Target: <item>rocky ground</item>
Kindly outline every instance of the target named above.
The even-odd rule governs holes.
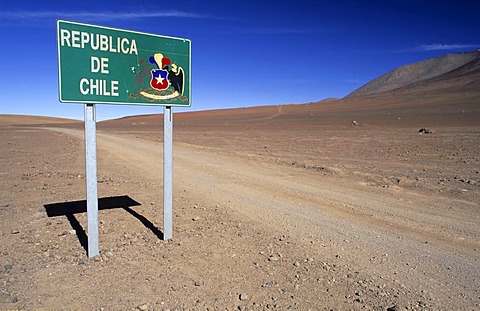
[[[85,179],[83,133],[81,125],[57,124],[43,126],[21,118],[4,120],[1,128],[0,187],[1,242],[0,261],[0,309],[34,309],[227,310],[480,310],[480,246],[479,239],[480,129],[477,125],[435,126],[435,133],[420,133],[418,123],[385,126],[375,121],[377,117],[354,119],[349,116],[315,123],[315,118],[298,120],[280,111],[261,121],[255,119],[206,124],[179,118],[175,130],[174,165],[174,238],[168,241],[162,241],[162,152],[161,127],[139,120],[98,125],[98,184],[100,203],[100,255],[89,259],[86,252],[86,213],[76,201],[85,200]],[[386,116],[391,122],[402,122],[407,116]]]

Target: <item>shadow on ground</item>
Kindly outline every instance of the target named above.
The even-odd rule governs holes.
[[[75,231],[80,243],[84,249],[88,252],[88,239],[86,231],[81,225],[75,215],[76,214],[87,212],[87,207],[86,200],[82,200],[78,201],[74,201],[48,204],[44,205],[48,217],[53,217],[66,216],[72,227]],[[145,217],[132,209],[133,206],[140,206],[141,204],[128,196],[124,195],[122,196],[118,196],[102,198],[99,198],[98,203],[98,210],[116,209],[121,208],[142,222],[144,226],[152,231],[159,239],[163,240],[164,238],[163,232],[158,229],[154,224]]]

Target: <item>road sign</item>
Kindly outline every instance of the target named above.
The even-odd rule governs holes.
[[[59,20],[57,24],[57,36],[59,79],[59,101],[65,102],[119,104],[142,105],[180,106],[191,106],[191,44],[190,40],[98,26]]]

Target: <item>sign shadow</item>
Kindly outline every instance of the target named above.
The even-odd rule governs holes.
[[[88,238],[85,230],[75,216],[75,214],[83,213],[87,213],[87,205],[86,200],[78,200],[80,201],[75,201],[47,204],[44,207],[48,217],[54,217],[65,216],[75,231],[81,245],[88,253]],[[159,239],[164,240],[164,233],[156,227],[153,223],[144,216],[133,210],[131,207],[142,205],[125,194],[122,196],[117,196],[101,198],[98,199],[98,210],[118,209],[119,208],[123,209],[131,215],[139,220],[144,226],[152,231]]]

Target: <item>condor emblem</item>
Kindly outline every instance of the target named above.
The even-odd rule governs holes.
[[[162,53],[156,53],[149,58],[149,62],[155,65],[156,68],[150,70],[151,75],[150,84],[152,91],[144,90],[140,91],[140,94],[145,97],[151,99],[169,99],[178,97],[182,99],[184,90],[185,76],[183,68],[174,63],[171,62],[170,58],[165,57]],[[139,73],[139,75],[145,74],[146,66]]]

